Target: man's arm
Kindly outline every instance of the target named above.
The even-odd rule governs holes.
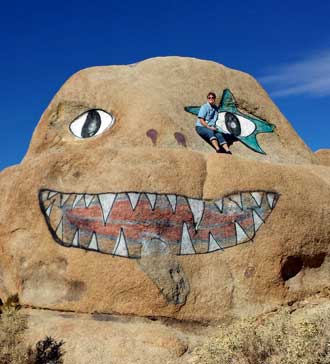
[[[209,126],[204,118],[200,117],[198,117],[200,121],[201,124],[205,127],[212,130],[216,131],[217,129],[215,127],[211,126]]]

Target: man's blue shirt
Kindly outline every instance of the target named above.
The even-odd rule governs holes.
[[[210,126],[215,126],[218,116],[218,109],[215,105],[213,106],[212,106],[208,103],[204,104],[203,104],[200,109],[198,114],[198,118],[201,117],[201,118],[205,119],[206,123]],[[195,125],[198,126],[203,126],[200,122],[200,120],[198,119],[197,120]]]

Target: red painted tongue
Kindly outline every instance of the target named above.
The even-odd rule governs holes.
[[[128,200],[121,200],[114,203],[110,214],[107,220],[107,225],[117,221],[134,224],[141,223],[148,220],[148,223],[156,225],[167,220],[170,225],[182,224],[184,221],[193,223],[193,217],[188,205],[183,203],[177,204],[175,213],[174,214],[170,206],[166,207],[157,207],[153,210],[151,209],[150,204],[146,201],[140,201],[134,211]],[[85,219],[100,220],[103,224],[103,214],[100,206],[94,205],[87,208],[77,208],[68,210],[67,215],[76,219],[87,220]]]
[[[119,200],[114,203],[106,224],[104,224],[102,211],[100,205],[93,205],[87,208],[76,208],[67,211],[66,216],[70,223],[83,230],[114,238],[118,236],[120,229],[123,228],[126,237],[130,240],[140,240],[150,238],[159,237],[168,242],[180,242],[182,235],[183,223],[186,223],[191,237],[193,240],[197,239],[207,241],[210,229],[216,233],[222,231],[231,236],[234,232],[233,222],[237,216],[222,216],[218,213],[206,208],[204,212],[205,221],[208,222],[207,226],[203,226],[196,232],[194,228],[192,213],[187,203],[177,203],[175,213],[173,213],[171,206],[157,206],[153,211],[148,201],[139,201],[134,212],[128,200]]]
[[[114,236],[117,234],[121,227],[124,229],[126,237],[136,239],[143,234],[152,236],[163,235],[175,240],[181,234],[183,222],[193,226],[193,216],[187,204],[178,204],[174,214],[170,206],[165,208],[157,207],[152,210],[148,201],[140,201],[134,211],[128,200],[121,200],[114,203],[110,214],[105,225],[103,221],[103,216],[101,207],[95,205],[88,208],[77,208],[69,210],[66,215],[69,221],[80,228],[94,231],[99,234]]]

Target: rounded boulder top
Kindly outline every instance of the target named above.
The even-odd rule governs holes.
[[[121,148],[147,146],[156,146],[160,148],[184,148],[206,152],[211,150],[209,146],[201,141],[194,128],[198,108],[206,102],[206,96],[209,91],[215,92],[217,96],[216,105],[220,107],[219,119],[229,112],[237,116],[240,130],[233,138],[231,147],[234,154],[246,158],[258,160],[269,160],[281,163],[318,163],[317,159],[300,138],[258,82],[248,74],[234,70],[214,62],[190,58],[172,57],[165,57],[146,60],[136,64],[124,66],[107,66],[87,68],[74,74],[58,92],[44,114],[33,138],[27,158],[39,153],[68,148],[81,142],[82,135],[75,132],[73,122],[90,110],[99,110],[104,112],[101,117],[104,130],[96,134],[94,138],[82,141],[96,147],[106,141],[102,148]],[[230,134],[230,130],[219,120],[218,124],[223,132]],[[103,121],[108,113],[112,116],[111,125]],[[56,140],[53,146],[49,146],[49,140]]]

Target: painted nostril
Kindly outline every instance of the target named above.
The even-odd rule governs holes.
[[[153,145],[156,145],[158,133],[155,129],[149,129],[146,133],[146,134],[152,141]]]
[[[186,139],[184,135],[182,133],[178,132],[174,133],[174,136],[179,145],[181,145],[185,147],[187,147],[186,143]]]

